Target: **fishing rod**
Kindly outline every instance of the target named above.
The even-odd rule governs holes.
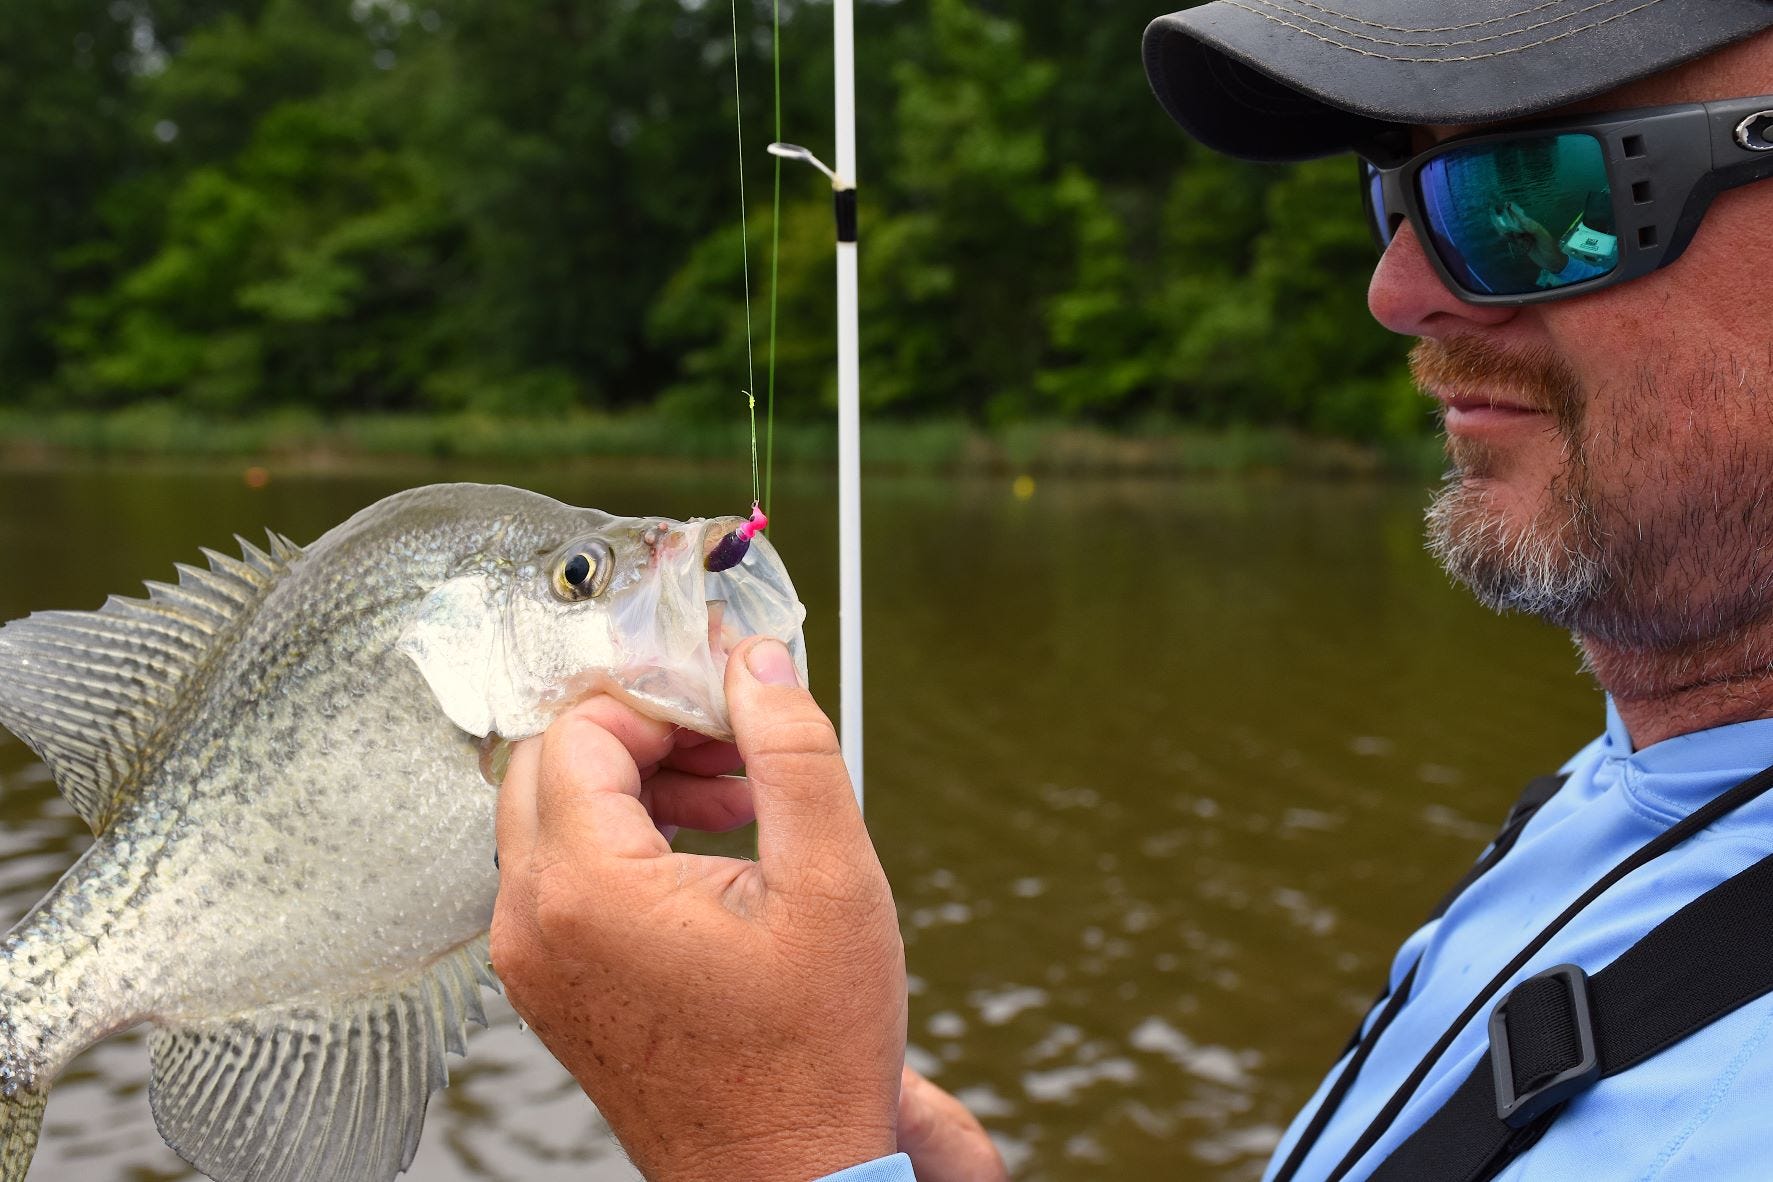
[[[840,742],[858,804],[863,803],[863,681],[861,571],[859,337],[859,265],[857,251],[856,134],[853,0],[833,0],[834,34],[834,94],[837,165],[835,171],[804,147],[781,141],[780,27],[779,3],[774,6],[775,141],[767,149],[776,159],[776,189],[771,274],[768,423],[773,468],[773,440],[777,275],[780,235],[780,166],[783,159],[807,163],[828,177],[834,193],[836,240],[837,354],[839,419]],[[757,498],[769,505],[769,484],[758,493],[754,379],[749,353],[751,336],[748,239],[745,246],[747,341],[747,368],[753,384],[745,391],[751,409],[754,504],[751,520],[731,537],[735,564],[753,535],[768,524]],[[735,107],[739,99],[737,3],[733,0]],[[744,225],[743,131],[739,121],[741,229]]]
[[[863,799],[863,685],[861,576],[859,328],[853,0],[834,0],[834,91],[837,164],[834,171],[806,148],[778,141],[768,146],[772,155],[809,164],[825,175],[833,187],[836,226],[839,446],[840,689],[841,745],[859,805]]]
[[[833,170],[802,146],[778,142],[769,145],[771,154],[809,164],[828,177],[834,192],[837,262],[839,425],[840,675],[841,744],[859,804],[863,798],[862,655],[858,270],[853,93],[853,70],[842,54],[849,0],[838,0],[839,24],[838,109],[838,169]]]
[[[862,647],[858,255],[857,251],[856,136],[853,0],[834,0],[835,124],[839,176],[846,181],[836,192],[839,410],[841,703],[842,744],[859,807],[863,799]]]

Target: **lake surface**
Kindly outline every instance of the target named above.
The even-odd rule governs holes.
[[[1565,636],[1531,622],[1493,618],[1450,586],[1419,545],[1424,488],[1268,478],[1200,481],[1045,480],[1020,501],[1007,480],[870,477],[865,510],[868,819],[897,896],[910,965],[912,1062],[967,1100],[1000,1139],[1020,1179],[1253,1178],[1379,985],[1392,951],[1479,849],[1526,779],[1553,769],[1602,725],[1602,705]],[[561,467],[393,467],[370,474],[281,474],[252,490],[238,468],[100,466],[0,470],[0,620],[47,608],[91,608],[231,538],[273,528],[304,543],[380,495],[439,478],[506,481],[618,513],[682,516],[740,512],[750,499],[741,470],[592,464]],[[495,998],[492,1020],[433,1103],[412,1178],[608,1182],[635,1177],[571,1079]],[[132,1034],[91,1050],[55,1088],[33,1178],[148,1181],[197,1177],[156,1136],[146,1100],[147,1048]],[[91,839],[26,748],[0,731],[0,909],[10,925],[53,883]],[[778,474],[771,534],[808,604],[813,689],[836,710],[834,480]],[[742,853],[743,836],[698,842],[698,849]]]

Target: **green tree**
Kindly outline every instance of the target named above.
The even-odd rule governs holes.
[[[1041,303],[1069,277],[1064,228],[1071,212],[1054,187],[1056,176],[1039,116],[1058,75],[1053,65],[1029,58],[1019,25],[985,14],[964,0],[929,0],[929,58],[899,63],[896,153],[883,213],[869,226],[863,258],[869,348],[867,386],[872,402],[904,411],[990,411],[1004,418],[1029,408],[1046,343]]]
[[[199,143],[175,152],[188,164],[144,233],[134,208],[118,219],[122,235],[134,230],[151,244],[142,259],[122,268],[107,291],[72,301],[59,337],[65,356],[61,382],[73,395],[100,406],[147,397],[173,397],[210,412],[287,402],[327,406],[412,406],[447,347],[436,314],[449,288],[451,243],[459,237],[433,164],[413,142],[412,127],[433,81],[422,43],[400,69],[366,23],[333,6],[301,0],[273,0],[250,35],[236,18],[223,18],[191,37],[182,58],[148,89],[149,109],[176,144],[194,93],[246,96],[230,122],[204,102],[207,122]]]
[[[745,412],[742,394],[753,360],[760,417],[768,391],[768,268],[763,256],[769,238],[769,209],[760,207],[751,217],[753,298],[751,356],[747,352],[741,229],[736,223],[705,238],[652,305],[649,328],[653,342],[676,355],[679,378],[662,391],[658,405],[675,415],[717,422]],[[800,200],[784,205],[781,241],[777,357],[777,412],[780,417],[805,419],[828,412],[835,402],[832,342],[836,322],[832,286],[834,243],[833,213],[828,200]]]
[[[227,6],[215,0],[48,0],[0,7],[0,104],[7,116],[0,124],[0,189],[9,195],[0,209],[0,401],[17,401],[44,380],[54,368],[56,356],[51,326],[67,303],[102,282],[112,252],[102,238],[107,194],[150,173],[154,166],[134,100],[140,82],[160,75],[190,32],[214,20],[224,7],[252,12],[257,0]]]
[[[50,0],[0,11],[0,96],[16,114],[0,132],[0,181],[31,198],[0,210],[0,396],[107,407],[160,399],[225,414],[268,405],[550,414],[575,405],[662,406],[685,417],[731,416],[747,378],[733,111],[733,16],[726,6],[677,0],[590,5],[559,0]],[[1209,423],[1270,422],[1369,438],[1421,431],[1424,417],[1400,377],[1398,344],[1367,322],[1359,296],[1371,259],[1346,162],[1259,169],[1192,147],[1152,103],[1132,48],[1150,9],[1131,1],[865,0],[859,10],[865,393],[876,414],[1007,419],[1062,415],[1115,423],[1156,415]],[[784,416],[825,415],[832,380],[830,205],[809,172],[785,176],[778,384]],[[745,0],[737,21],[749,163],[758,385],[767,344],[771,0]],[[829,2],[789,0],[782,5],[784,135],[830,155]]]
[[[1362,296],[1375,252],[1354,198],[1354,170],[1339,158],[1282,169],[1258,169],[1209,159],[1190,167],[1171,188],[1164,243],[1168,278],[1156,303],[1159,332],[1168,347],[1160,371],[1168,388],[1164,402],[1191,417],[1213,422],[1280,423],[1368,439],[1417,430],[1413,401],[1402,401],[1396,376],[1400,345],[1368,316]]]
[[[474,355],[503,370],[547,367],[573,373],[611,405],[645,404],[680,377],[678,340],[648,335],[649,310],[704,239],[738,225],[731,18],[727,5],[662,3],[573,4],[550,0],[454,0],[451,23],[457,94],[467,113],[450,154],[451,188],[468,228],[467,258],[476,286],[461,310],[462,331],[475,341]],[[760,187],[768,179],[769,71],[755,34],[767,29],[768,3],[747,6],[741,45],[752,182]],[[785,100],[787,125],[806,128],[829,99],[806,89],[811,79],[789,73]],[[810,59],[796,50],[802,30],[800,5],[786,5],[783,37],[793,63]],[[742,297],[737,280],[714,298],[731,307]],[[825,55],[816,41],[805,53]]]

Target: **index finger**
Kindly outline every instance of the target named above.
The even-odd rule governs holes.
[[[594,711],[573,711],[556,721],[542,737],[535,796],[538,848],[551,848],[554,854],[580,860],[600,856],[643,858],[668,855],[671,848],[640,801],[641,779],[633,732],[621,734],[603,725],[604,716]]]
[[[657,763],[670,752],[675,727],[644,716],[608,696],[598,695],[583,702],[555,721],[543,735],[515,745],[499,796],[498,839],[502,866],[523,866],[536,846],[544,841],[566,844],[568,856],[585,856],[612,851],[621,856],[650,856],[658,851],[655,841],[643,841],[632,816],[636,810],[658,844],[663,842],[639,802],[639,765]]]

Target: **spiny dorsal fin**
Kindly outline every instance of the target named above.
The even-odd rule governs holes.
[[[483,935],[445,956],[416,976],[370,996],[273,1008],[152,1031],[150,1099],[158,1128],[168,1144],[209,1177],[224,1182],[385,1182],[412,1165],[430,1093],[448,1082],[444,1050],[463,1053],[465,1023],[486,1024],[478,988],[496,983],[486,965],[487,941]]]
[[[180,564],[177,585],[148,582],[148,599],[113,597],[97,612],[44,611],[0,627],[0,723],[23,739],[50,768],[64,796],[97,834],[114,818],[139,761],[197,668],[203,665],[231,625],[251,611],[301,550],[271,533],[268,553],[238,538],[243,558],[236,559],[206,550],[208,569]]]

